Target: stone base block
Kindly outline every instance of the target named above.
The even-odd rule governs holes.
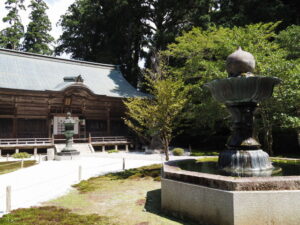
[[[300,190],[296,190],[244,191],[228,191],[210,188],[202,186],[166,179],[162,179],[162,209],[167,213],[179,218],[187,218],[205,225],[269,225],[296,225],[300,224]]]
[[[58,153],[60,154],[55,155],[55,160],[59,161],[66,160],[75,160],[79,158],[80,157],[79,154],[62,154]]]

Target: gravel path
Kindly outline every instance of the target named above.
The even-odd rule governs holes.
[[[75,184],[79,182],[79,165],[82,169],[82,179],[87,179],[94,176],[101,175],[111,172],[122,170],[123,158],[125,158],[126,169],[163,162],[163,156],[159,154],[147,155],[139,153],[114,153],[110,154],[106,153],[96,153],[94,154],[84,155],[75,160],[59,161],[43,161],[39,164],[31,167],[22,169],[8,174],[0,175],[0,217],[4,214],[6,210],[5,201],[6,203],[6,187],[11,185],[12,193],[12,209],[29,207],[38,205],[43,202],[60,196],[66,193],[71,189],[71,185]],[[178,159],[187,157],[170,157]]]

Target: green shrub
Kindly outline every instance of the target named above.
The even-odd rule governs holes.
[[[14,158],[20,159],[25,158],[30,158],[31,156],[31,154],[24,152],[20,152],[22,153],[16,153],[11,156]]]
[[[174,154],[172,155],[178,156],[182,156],[184,153],[184,149],[180,148],[174,148],[172,152]]]
[[[107,153],[119,153],[119,151],[114,149],[112,150],[108,150]]]

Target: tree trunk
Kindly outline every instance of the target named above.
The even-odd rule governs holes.
[[[166,159],[166,161],[169,161],[169,142],[167,138],[162,137],[161,139],[162,141],[163,146]]]
[[[169,154],[168,147],[164,147],[165,157],[166,157],[166,161],[169,161]]]

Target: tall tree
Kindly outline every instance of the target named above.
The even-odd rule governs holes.
[[[232,27],[234,26],[241,26],[253,23],[263,22],[267,22],[282,21],[282,22],[279,28],[283,29],[289,25],[294,24],[300,24],[300,17],[299,13],[300,7],[300,2],[292,0],[263,0],[265,1],[257,0],[212,0],[217,10],[212,11],[212,19],[214,23],[219,25]]]
[[[9,24],[9,26],[1,31],[0,38],[0,46],[4,48],[12,49],[16,50],[20,49],[20,41],[21,39],[24,35],[24,26],[22,25],[19,13],[20,10],[25,10],[24,1],[25,0],[6,0],[5,4],[5,8],[8,10],[8,14],[3,18],[3,22]]]
[[[28,25],[23,45],[23,49],[28,52],[38,53],[40,54],[51,55],[53,51],[50,49],[49,44],[55,40],[49,33],[51,30],[51,23],[46,13],[46,11],[48,8],[47,4],[42,0],[31,0],[31,4],[29,6],[32,10],[29,17],[31,21]]]
[[[266,76],[276,76],[283,80],[279,87],[275,88],[273,97],[261,103],[257,117],[260,122],[260,132],[264,138],[263,142],[266,150],[272,155],[272,132],[274,128],[300,128],[299,110],[300,106],[299,78],[300,70],[299,63],[295,60],[288,60],[289,52],[279,46],[274,40],[277,36],[274,31],[279,23],[272,23],[262,24],[261,23],[242,27],[227,28],[221,27],[212,27],[207,30],[203,30],[196,28],[180,37],[176,39],[177,43],[171,44],[165,54],[176,59],[180,62],[177,66],[172,68],[173,73],[180,77],[201,77],[195,85],[190,85],[190,95],[192,100],[186,107],[187,116],[185,116],[191,126],[187,130],[189,135],[194,135],[198,133],[194,128],[207,132],[215,129],[217,123],[227,118],[228,114],[224,111],[224,107],[212,100],[209,93],[203,88],[203,84],[214,79],[226,77],[225,66],[226,57],[231,53],[239,46],[252,53],[256,59],[256,74]]]
[[[165,64],[161,62],[158,66],[158,72],[151,72],[149,69],[146,76],[147,86],[151,96],[148,98],[134,98],[125,100],[124,102],[127,109],[126,116],[124,119],[125,123],[139,135],[150,141],[152,137],[158,137],[162,143],[164,152],[167,160],[169,160],[169,145],[175,134],[175,129],[179,127],[179,121],[178,119],[187,101],[186,89],[185,89],[183,80],[172,77]]]
[[[140,0],[101,0],[97,1],[91,0],[77,0],[69,8],[66,14],[62,16],[60,23],[63,29],[63,33],[59,40],[59,45],[56,50],[57,55],[63,52],[71,53],[73,58],[81,59],[105,63],[120,64],[127,80],[136,85],[139,72],[138,61],[143,53],[144,35],[146,31],[141,21],[145,18],[145,9]]]
[[[157,64],[157,53],[162,50],[166,49],[168,44],[174,42],[176,37],[180,35],[184,31],[190,30],[194,26],[198,26],[203,28],[207,28],[210,23],[210,17],[209,12],[211,8],[211,0],[176,0],[178,1],[170,0],[145,0],[145,4],[147,7],[147,20],[144,21],[145,25],[149,27],[149,32],[147,36],[147,46],[149,50],[146,59],[146,67],[156,70]]]

